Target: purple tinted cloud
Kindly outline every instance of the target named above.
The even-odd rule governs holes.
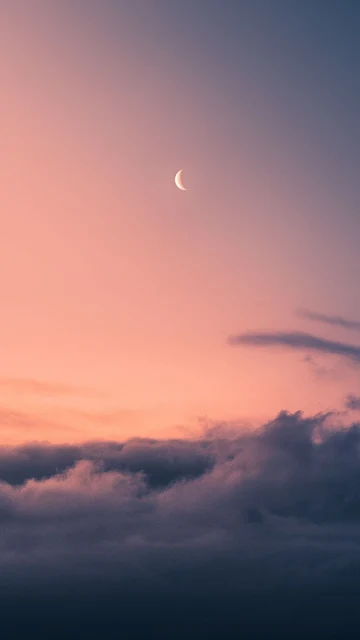
[[[345,399],[345,406],[347,409],[354,410],[360,410],[360,396],[358,396],[354,394],[349,394]]]
[[[319,313],[304,309],[299,309],[295,314],[300,317],[305,318],[312,321],[324,323],[329,325],[341,327],[347,329],[356,331],[360,331],[360,322],[347,319],[340,316],[335,316]]]
[[[224,424],[195,440],[167,440],[134,439],[124,442],[100,442],[58,446],[31,444],[15,447],[0,447],[0,599],[2,606],[1,628],[6,637],[26,637],[29,628],[36,628],[37,637],[97,638],[106,637],[151,638],[155,628],[158,637],[212,639],[244,634],[253,638],[268,638],[268,630],[283,625],[286,638],[294,618],[301,637],[312,637],[308,625],[317,637],[330,637],[335,621],[328,622],[330,592],[338,604],[339,593],[356,594],[356,604],[360,588],[360,427],[356,424],[335,428],[330,424],[331,416],[321,415],[306,418],[300,413],[282,413],[256,431],[229,431]],[[343,606],[337,628],[343,629]],[[322,594],[326,591],[326,603],[322,605]],[[315,627],[322,610],[320,628]]]
[[[0,589],[5,587],[8,580],[23,587],[30,580],[38,584],[72,580],[100,580],[117,585],[116,589],[165,593],[235,591],[270,588],[274,583],[280,587],[346,583],[347,570],[360,562],[360,444],[359,425],[336,430],[328,428],[326,415],[304,418],[301,413],[284,413],[255,432],[239,433],[238,437],[214,436],[188,441],[131,440],[123,443],[89,443],[79,446],[30,445],[0,449],[0,564],[3,568],[0,578]],[[351,578],[360,582],[360,572]]]
[[[228,337],[228,343],[232,346],[250,346],[268,348],[280,347],[285,349],[302,351],[306,350],[336,355],[356,361],[360,361],[360,346],[345,343],[326,339],[303,332],[279,332],[249,332]]]

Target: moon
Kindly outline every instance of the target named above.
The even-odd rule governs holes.
[[[183,186],[182,179],[181,175],[183,171],[183,168],[176,173],[175,179],[175,183],[177,187],[181,190],[186,191],[187,189]]]

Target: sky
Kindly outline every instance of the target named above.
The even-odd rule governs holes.
[[[357,620],[360,588],[360,299],[358,293],[360,219],[358,169],[360,161],[360,6],[356,0],[81,0],[0,0],[0,223],[0,604],[6,637],[23,638],[36,626],[37,637],[130,637],[188,638],[267,637],[276,629],[277,637],[300,637],[344,637],[344,625]],[[178,190],[173,179],[181,168],[186,191]]]
[[[38,430],[13,426],[2,431],[5,444],[29,437],[60,441],[102,436],[169,434],[183,424],[192,429],[200,417],[257,423],[283,409],[312,411],[340,409],[345,394],[357,391],[357,372],[340,359],[320,356],[312,367],[312,354],[228,348],[227,336],[250,331],[320,331],[329,339],[347,340],[343,328],[327,325],[316,327],[296,314],[297,309],[360,319],[357,291],[359,218],[357,169],[359,156],[358,7],[351,2],[226,1],[183,1],[181,11],[173,1],[152,0],[49,3],[42,0],[1,3],[2,76],[1,212],[2,232],[0,241],[2,313],[0,319],[2,340],[1,391],[4,410],[23,412],[39,423]],[[39,394],[20,391],[19,381],[73,387],[70,393]],[[182,167],[186,193],[175,188],[174,175]],[[324,368],[336,373],[317,376]]]

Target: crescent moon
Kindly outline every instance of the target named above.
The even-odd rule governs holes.
[[[187,189],[183,186],[182,181],[181,175],[183,171],[183,168],[176,173],[175,179],[175,183],[177,187],[181,190],[186,191]]]

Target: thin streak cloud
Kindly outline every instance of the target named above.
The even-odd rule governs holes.
[[[299,309],[295,314],[299,317],[305,318],[309,320],[326,324],[333,326],[336,326],[355,331],[360,331],[360,321],[356,321],[347,319],[340,316],[334,316],[311,311],[304,309]]]
[[[94,397],[94,394],[98,395],[95,390],[68,384],[52,382],[48,382],[29,378],[0,378],[0,391],[8,391],[15,394],[26,395],[49,396],[67,396],[90,397]]]
[[[228,337],[228,344],[231,346],[255,346],[268,348],[275,347],[280,347],[290,350],[307,350],[336,355],[356,361],[360,361],[360,346],[329,340],[303,332],[249,332]]]

